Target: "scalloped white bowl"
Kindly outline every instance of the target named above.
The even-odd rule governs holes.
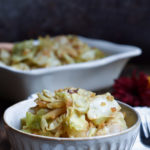
[[[79,36],[80,39],[90,45],[99,48],[103,51],[109,55],[102,59],[97,60],[83,63],[73,64],[55,67],[39,69],[28,71],[16,70],[11,67],[0,64],[0,82],[2,86],[0,86],[0,98],[10,100],[17,101],[25,98],[33,93],[40,91],[45,88],[53,91],[53,90],[66,87],[77,87],[84,88],[90,90],[99,90],[108,87],[112,85],[114,80],[118,77],[124,66],[131,57],[137,56],[141,54],[141,49],[137,47],[133,46],[117,44],[101,40],[92,39],[86,38]]]
[[[129,128],[121,132],[109,135],[86,138],[62,138],[50,137],[42,136],[26,133],[20,130],[20,119],[24,117],[26,113],[29,108],[35,105],[34,100],[35,99],[30,99],[18,103],[8,108],[4,113],[3,119],[4,119],[5,128],[13,150],[131,150],[136,138],[139,131],[140,123],[141,121],[139,115],[133,108],[128,105],[121,102],[118,103],[122,106],[122,111],[127,113],[126,114],[126,121]]]

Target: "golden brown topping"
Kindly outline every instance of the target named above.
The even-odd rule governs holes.
[[[66,102],[66,108],[69,108],[67,107],[72,106],[73,102],[71,100],[67,99]]]
[[[99,129],[100,129],[104,128],[105,124],[103,123],[99,125],[98,128]]]
[[[43,53],[42,54],[46,56],[50,56],[50,52],[47,50],[43,50]]]
[[[95,127],[93,123],[91,122],[89,122],[89,127],[91,128]]]
[[[30,51],[29,49],[25,49],[25,51],[23,53],[24,56],[28,54]]]
[[[46,108],[47,106],[47,102],[40,100],[36,100],[37,105],[41,108]]]
[[[96,94],[95,93],[91,93],[91,97],[94,97]]]
[[[114,99],[115,98],[111,95],[108,95],[106,98],[108,99],[106,100],[113,101]]]
[[[112,112],[116,112],[116,108],[114,107],[112,107],[111,110]]]
[[[102,103],[99,105],[104,106],[107,104],[105,102],[100,102]]]

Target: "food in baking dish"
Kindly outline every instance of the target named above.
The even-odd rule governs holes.
[[[62,35],[54,37],[49,37],[49,36],[42,38],[41,36],[37,41],[33,40],[28,40],[14,44],[12,51],[4,49],[0,49],[0,62],[6,65],[12,66],[14,68],[22,70],[28,70],[33,69],[50,67],[63,65],[68,64],[78,63],[90,61],[102,58],[106,55],[102,52],[102,51],[97,48],[93,47],[91,47],[87,44],[81,41],[77,36],[73,35]]]

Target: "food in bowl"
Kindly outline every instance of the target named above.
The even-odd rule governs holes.
[[[35,97],[33,96],[28,99],[17,103],[12,106],[11,106],[5,110],[3,118],[4,120],[4,124],[8,137],[9,140],[13,149],[18,150],[23,150],[21,149],[28,150],[60,150],[60,149],[67,150],[74,150],[78,149],[83,150],[91,149],[98,150],[102,149],[103,150],[108,150],[112,149],[116,150],[131,150],[137,136],[139,132],[141,121],[139,114],[135,110],[135,109],[128,105],[119,101],[117,101],[118,103],[121,107],[121,111],[126,113],[126,115],[125,120],[128,127],[128,129],[124,130],[124,131],[102,136],[86,137],[75,137],[75,138],[57,137],[44,136],[40,135],[32,134],[20,130],[20,119],[24,117],[29,109],[30,107],[34,107],[35,105],[35,101],[34,103]]]
[[[21,119],[21,130],[29,133],[53,137],[86,137],[106,135],[114,133],[120,132],[128,128],[126,124],[125,118],[125,114],[121,112],[121,107],[111,94],[107,93],[102,95],[97,95],[93,92],[82,89],[76,88],[67,88],[63,89],[55,90],[54,94],[47,90],[43,90],[42,93],[37,93],[38,97],[35,101],[37,105],[29,109],[27,113],[25,118]]]
[[[43,68],[57,66],[68,64],[78,63],[90,61],[102,58],[106,55],[102,52],[102,51],[97,48],[93,47],[91,47],[87,44],[86,43],[81,41],[77,36],[71,35],[51,37],[48,36],[44,38],[40,37],[37,41],[33,40],[28,40],[14,44],[14,45],[11,52],[5,49],[0,50],[0,62],[6,65],[12,66],[14,68],[22,70],[27,70],[39,68]]]

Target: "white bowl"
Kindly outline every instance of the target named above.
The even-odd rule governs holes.
[[[29,71],[16,70],[11,67],[0,64],[0,84],[1,82],[0,91],[0,99],[4,99],[17,101],[21,99],[25,99],[29,95],[38,91],[40,91],[45,88],[53,91],[53,90],[66,87],[77,87],[84,88],[90,90],[99,90],[108,87],[112,85],[114,80],[118,77],[124,66],[131,57],[137,56],[141,54],[141,49],[137,47],[133,46],[123,45],[113,43],[101,40],[90,39],[78,36],[80,39],[85,42],[92,46],[99,48],[103,51],[109,55],[102,59],[97,60],[83,63],[73,64],[55,67],[41,69],[37,69]]]
[[[4,118],[3,116],[6,131],[13,149],[14,150],[130,150],[132,147],[134,143],[139,130],[140,124],[140,118],[137,112],[132,108],[130,106],[120,102],[118,103],[121,105],[123,113],[124,112],[126,112],[126,121],[129,128],[128,129],[118,133],[105,136],[101,136],[86,138],[62,138],[50,137],[42,136],[26,133],[20,130],[20,119],[24,117],[27,111],[30,107],[35,105],[34,100],[35,99],[29,99],[31,100],[26,100],[18,103],[8,108],[4,113]]]

